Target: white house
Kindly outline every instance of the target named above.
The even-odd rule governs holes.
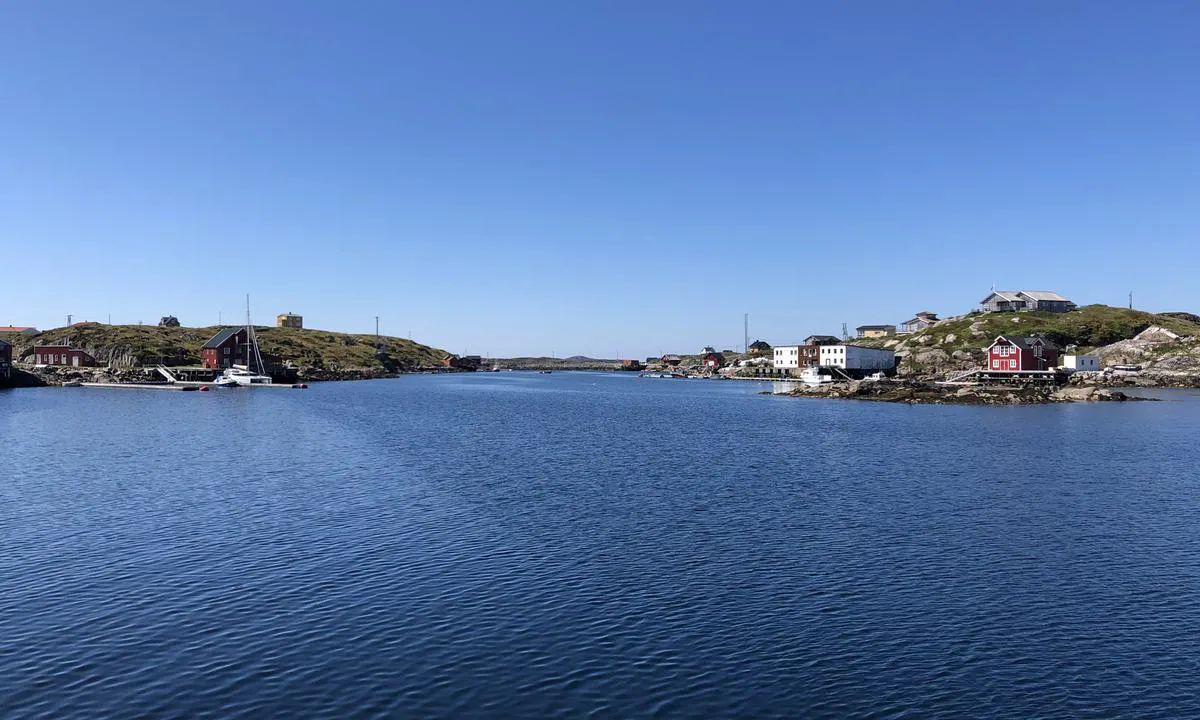
[[[823,367],[833,367],[850,370],[892,370],[895,366],[895,353],[890,350],[871,348],[847,344],[821,346],[819,364]]]
[[[1070,371],[1097,371],[1100,369],[1099,364],[1099,358],[1094,355],[1064,355],[1062,358],[1062,367]]]

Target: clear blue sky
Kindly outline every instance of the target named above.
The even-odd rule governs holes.
[[[897,323],[923,308],[947,314],[969,310],[991,287],[1058,290],[1080,303],[1123,304],[1130,289],[1143,309],[1200,311],[1200,6],[1190,0],[1017,2],[726,2],[689,0],[374,2],[52,0],[3,3],[0,21],[0,324],[62,325],[68,312],[80,319],[153,322],[168,312],[193,326],[236,317],[250,291],[257,321],[290,309],[315,327],[369,332],[378,313],[385,331],[462,353],[637,356],[741,345],[743,312],[751,313],[751,337],[779,343],[866,323]]]

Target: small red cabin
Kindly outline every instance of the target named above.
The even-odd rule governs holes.
[[[1052,342],[1044,338],[1036,336],[999,336],[987,349],[987,372],[1022,372],[1051,371],[1059,365],[1060,348]]]
[[[94,367],[98,364],[93,356],[82,350],[63,345],[52,345],[48,346],[35,346],[34,351],[34,364],[39,365],[64,365],[78,367]]]
[[[710,352],[704,355],[703,363],[706,367],[715,369],[724,367],[725,363],[725,358],[723,354],[718,352]]]

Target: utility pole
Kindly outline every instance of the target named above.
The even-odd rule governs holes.
[[[1133,310],[1133,293],[1134,292],[1130,291],[1129,296],[1129,309]]]
[[[379,317],[378,314],[375,318],[375,332],[377,344],[379,340]]]
[[[748,313],[744,313],[744,339],[743,354],[748,354],[748,336]]]

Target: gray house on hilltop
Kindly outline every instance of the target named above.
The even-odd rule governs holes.
[[[1019,312],[1030,311],[1053,312],[1068,312],[1076,308],[1076,304],[1055,292],[1045,291],[993,291],[981,301],[981,309],[985,312]]]

